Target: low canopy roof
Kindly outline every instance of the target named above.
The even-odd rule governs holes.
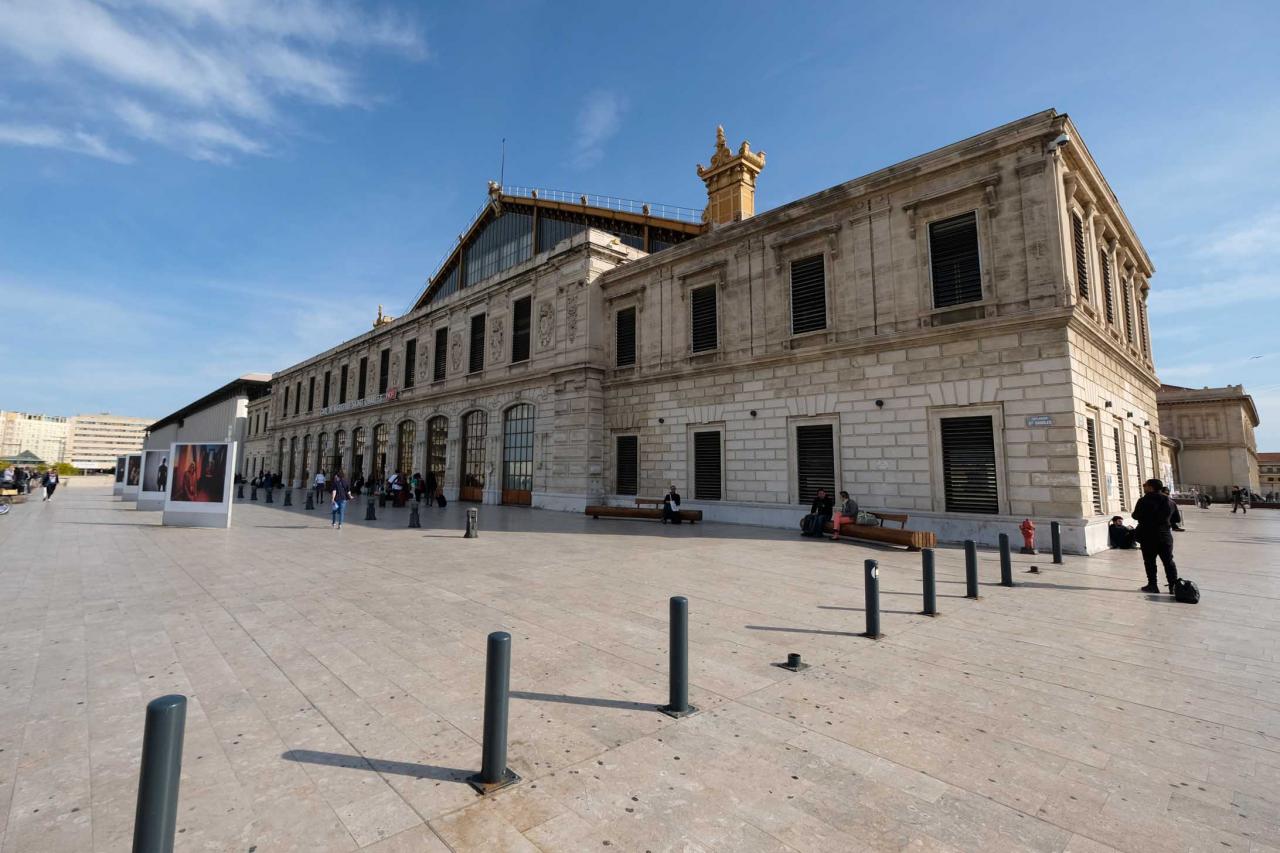
[[[19,465],[28,465],[45,464],[45,460],[41,459],[30,451],[25,450],[15,455],[4,457],[0,457],[0,463]]]

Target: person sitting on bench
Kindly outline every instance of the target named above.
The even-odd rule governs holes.
[[[1109,542],[1110,548],[1123,549],[1132,549],[1138,547],[1134,535],[1134,529],[1125,525],[1121,516],[1113,516],[1108,529]]]
[[[664,495],[662,509],[662,523],[666,523],[669,521],[674,524],[681,524],[681,518],[679,514],[679,509],[681,502],[681,498],[674,484],[671,484],[667,493]]]
[[[824,488],[819,488],[812,504],[810,512],[801,522],[802,535],[812,537],[822,537],[825,524],[831,520],[834,508],[834,501]]]
[[[839,494],[842,502],[832,517],[832,523],[833,531],[831,537],[832,541],[839,541],[842,523],[857,523],[859,508],[857,502],[851,498],[847,491],[842,490]]]

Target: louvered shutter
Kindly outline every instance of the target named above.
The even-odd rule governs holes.
[[[416,382],[417,338],[407,341],[405,348],[405,353],[404,376],[402,386],[405,388],[413,388]]]
[[[791,262],[791,313],[793,334],[799,334],[826,329],[826,292],[824,255],[817,255]]]
[[[1121,437],[1120,429],[1116,426],[1113,430],[1113,437],[1115,449],[1116,479],[1120,505],[1122,511],[1127,508],[1127,500],[1124,473],[1125,466],[1124,455],[1124,447]]]
[[[484,369],[485,350],[486,314],[479,314],[471,317],[471,327],[469,357],[469,372],[474,373]]]
[[[1078,292],[1081,299],[1087,301],[1089,297],[1088,271],[1085,242],[1084,223],[1078,215],[1072,214],[1072,220],[1074,255]]]
[[[940,422],[945,502],[947,512],[997,514],[999,510],[997,471],[992,418],[988,416],[943,418]]]
[[[719,431],[694,432],[694,498],[698,500],[722,500],[721,482],[722,478],[721,435]]]
[[[616,436],[616,494],[633,495],[638,494],[638,436],[632,435]]]
[[[1115,324],[1114,291],[1110,260],[1104,251],[1100,256],[1104,293],[1103,292],[1105,317],[1108,324]]]
[[[433,381],[441,381],[446,378],[447,366],[448,331],[445,327],[436,331],[434,347]]]
[[[820,425],[798,426],[796,432],[798,485],[798,501],[803,505],[811,505],[819,488],[826,489],[829,495],[835,495],[835,468],[833,427],[829,424]]]
[[[1134,319],[1133,316],[1130,284],[1126,281],[1122,287],[1123,309],[1123,315],[1125,326],[1125,332],[1127,341],[1132,345],[1135,341]]]
[[[1101,514],[1103,509],[1097,448],[1096,424],[1092,417],[1086,421],[1087,439],[1089,458],[1092,508],[1096,514]]]
[[[531,297],[526,296],[516,301],[513,307],[512,336],[512,354],[511,359],[513,363],[527,361],[530,356],[531,334]]]
[[[942,308],[982,300],[982,291],[976,213],[969,213],[931,223],[929,227],[931,269],[933,284],[934,308]]]
[[[634,365],[636,360],[635,334],[636,314],[634,306],[617,311],[615,318],[615,332],[616,366],[621,367]]]
[[[690,294],[691,326],[691,350],[695,353],[717,349],[718,344],[717,296],[715,285],[693,289]]]

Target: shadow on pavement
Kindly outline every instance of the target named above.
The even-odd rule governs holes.
[[[467,777],[474,774],[476,770],[469,770],[371,758],[355,755],[348,755],[308,750],[289,750],[282,754],[282,758],[290,761],[348,768],[358,770],[371,770],[381,773],[407,776],[420,779],[429,779],[466,784]]]

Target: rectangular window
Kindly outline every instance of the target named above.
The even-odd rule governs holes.
[[[448,328],[438,328],[435,333],[433,373],[433,382],[441,382],[447,377]]]
[[[327,408],[330,404],[330,389],[332,377],[332,370],[326,370],[323,378],[322,401],[322,408]]]
[[[1136,462],[1139,483],[1143,482],[1146,478],[1144,468],[1144,462],[1140,447],[1139,435],[1135,432],[1132,437],[1133,449]]]
[[[1127,280],[1123,286],[1122,290],[1123,306],[1123,311],[1126,339],[1131,345],[1135,343],[1135,338],[1134,321],[1132,309],[1131,294],[1131,288],[1130,284]]]
[[[340,368],[339,403],[343,404],[347,402],[347,391],[349,380],[349,366],[345,364]]]
[[[976,211],[929,224],[929,246],[934,304],[934,308],[943,308],[982,300],[981,272]]]
[[[1091,494],[1091,502],[1094,513],[1100,515],[1103,511],[1097,441],[1097,432],[1095,420],[1091,415],[1086,421],[1087,440],[1089,459]]]
[[[297,381],[295,389],[294,402],[294,408],[293,413],[295,416],[299,414],[302,394],[302,385],[301,381]]]
[[[403,384],[402,388],[410,388],[414,387],[416,380],[416,358],[417,338],[405,342],[405,360]]]
[[[383,348],[380,353],[379,369],[378,388],[378,394],[385,394],[389,386],[390,352],[390,348]]]
[[[470,334],[469,369],[469,373],[474,373],[484,370],[485,348],[486,314],[478,314],[471,317]]]
[[[797,492],[800,505],[810,505],[816,496],[818,488],[825,489],[829,495],[835,497],[835,469],[834,430],[831,424],[796,426],[796,443],[798,486]]]
[[[361,357],[359,364],[358,389],[357,399],[361,400],[365,399],[367,390],[368,362],[368,357]]]
[[[715,285],[709,285],[690,290],[691,349],[693,354],[718,349],[717,289]]]
[[[308,402],[307,411],[310,412],[314,411],[315,389],[316,381],[314,375],[308,379]]]
[[[615,312],[615,362],[617,367],[633,366],[636,362],[636,308],[628,307]]]
[[[1114,427],[1113,436],[1116,459],[1116,477],[1117,489],[1121,511],[1127,509],[1127,500],[1125,484],[1125,471],[1124,448],[1119,427]]]
[[[1088,302],[1089,296],[1089,288],[1084,223],[1080,216],[1073,212],[1072,221],[1073,245],[1077,288],[1080,299]]]
[[[722,500],[722,467],[721,432],[717,430],[694,432],[694,499],[699,500]]]
[[[826,329],[826,293],[824,256],[820,254],[814,256],[793,261],[790,266],[790,285],[792,334],[799,334]]]
[[[946,512],[997,514],[999,510],[998,484],[993,422],[990,416],[948,417],[940,420],[943,477]]]
[[[513,303],[512,326],[512,340],[511,361],[514,363],[526,361],[530,358],[531,342],[532,296],[526,296],[518,299]]]
[[[289,404],[289,399],[290,389],[286,386],[284,390],[284,396],[282,416],[287,416],[288,412]]]
[[[1115,325],[1114,289],[1112,279],[1110,259],[1106,252],[1100,252],[1100,267],[1102,271],[1103,294],[1105,317],[1107,324]]]
[[[1136,304],[1137,316],[1137,329],[1139,341],[1139,350],[1145,353],[1148,352],[1147,320],[1144,302],[1139,297]]]
[[[638,435],[621,435],[616,437],[616,494],[633,495],[638,494]]]

